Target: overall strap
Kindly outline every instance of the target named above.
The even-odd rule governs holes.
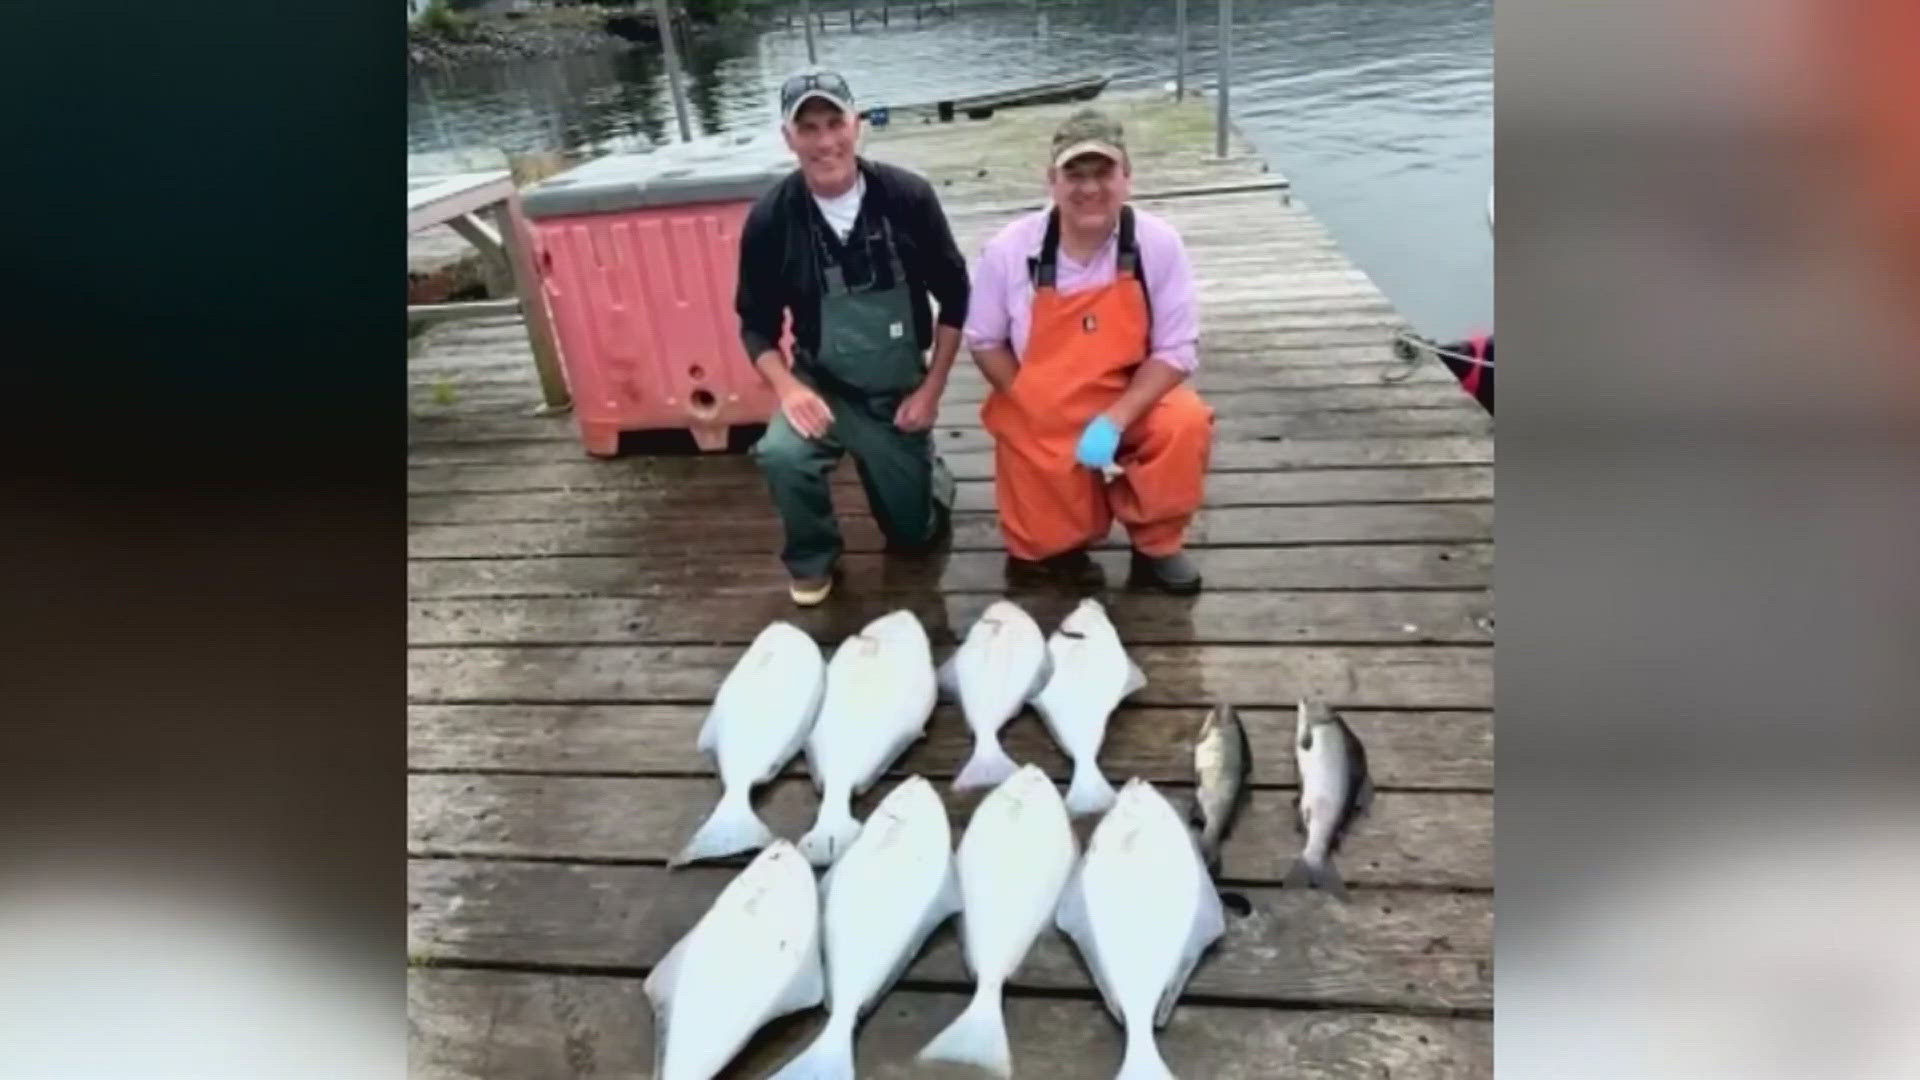
[[[907,278],[884,199],[876,199],[872,202],[872,214],[866,213],[868,207],[863,204],[862,215],[856,222],[856,228],[841,247],[842,252],[856,243],[861,244],[868,258],[870,278],[865,291],[871,291],[877,280],[870,269],[876,257],[874,245],[877,240],[884,251],[895,288],[907,285]],[[809,227],[826,292],[830,294],[836,292],[850,295],[857,291],[846,282],[844,270],[819,223],[817,210],[809,209]],[[878,217],[878,231],[873,228],[872,217]],[[868,193],[873,194],[873,187],[869,184]]]
[[[895,239],[894,233],[886,207],[883,203],[877,209],[881,227],[881,238],[892,274],[895,287],[907,287],[907,275]]]
[[[1146,305],[1149,329],[1152,324],[1151,295],[1145,284],[1144,272],[1138,242],[1134,209],[1129,205],[1123,205],[1119,216],[1116,273],[1128,273],[1140,282],[1143,301]],[[1060,235],[1059,212],[1056,206],[1049,211],[1047,226],[1039,254],[1027,260],[1030,281],[1036,289],[1056,286]]]
[[[1118,244],[1116,259],[1116,272],[1129,274],[1140,283],[1140,291],[1145,308],[1150,336],[1153,319],[1151,294],[1146,284],[1137,236],[1134,210],[1131,205],[1123,205],[1120,214]]]
[[[1030,280],[1036,289],[1055,287],[1057,280],[1057,267],[1060,236],[1059,211],[1057,207],[1050,209],[1045,233],[1039,255],[1028,259],[1028,268]]]
[[[821,275],[824,294],[843,293],[851,292],[846,283],[843,270],[822,225],[818,209],[809,203],[805,209],[809,235],[816,265]]]

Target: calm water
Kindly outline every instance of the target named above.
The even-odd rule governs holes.
[[[1451,338],[1492,327],[1492,245],[1484,209],[1492,174],[1492,0],[1236,0],[1232,104],[1236,124],[1411,322],[1424,333]],[[918,101],[1097,71],[1112,74],[1115,89],[1161,84],[1173,78],[1173,0],[1046,0],[1042,4],[962,9],[957,18],[914,26],[910,14],[889,28],[833,29],[815,35],[820,62],[845,72],[864,102]],[[422,162],[461,149],[632,151],[677,137],[672,104],[657,54],[645,48],[624,54],[521,63],[411,79],[408,143]],[[773,124],[777,84],[806,61],[805,41],[797,28],[694,44],[684,51],[694,124],[709,133]],[[1191,0],[1190,78],[1210,83],[1216,56],[1218,3]]]

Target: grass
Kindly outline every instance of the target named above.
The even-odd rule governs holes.
[[[460,41],[466,39],[471,31],[472,23],[470,19],[454,11],[445,0],[433,0],[416,24],[422,31],[449,41]]]

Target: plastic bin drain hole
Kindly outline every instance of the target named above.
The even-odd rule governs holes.
[[[693,410],[697,415],[706,416],[716,412],[718,403],[717,399],[712,392],[704,388],[693,390],[689,397],[689,402]]]

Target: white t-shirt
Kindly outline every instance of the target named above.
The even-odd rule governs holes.
[[[836,197],[826,198],[810,192],[826,220],[832,228],[837,239],[844,242],[847,238],[858,214],[865,190],[864,174],[856,172],[856,183],[847,191]]]

